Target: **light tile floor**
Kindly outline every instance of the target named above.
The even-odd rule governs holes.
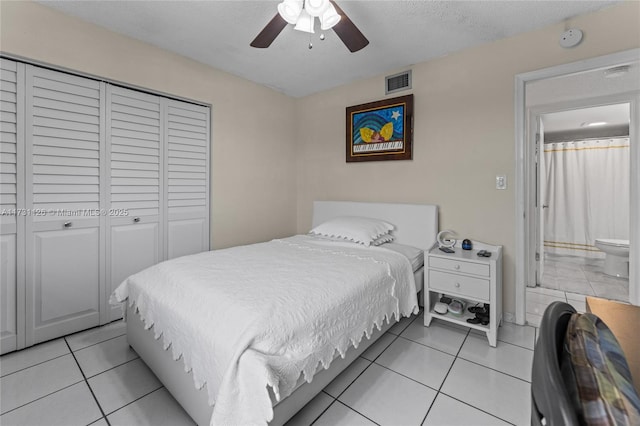
[[[540,285],[534,288],[526,288],[526,322],[535,327],[539,326],[543,313],[547,306],[554,301],[561,301],[569,303],[579,312],[584,312],[586,308],[586,296],[594,296],[602,298],[628,302],[628,294],[629,280],[606,275],[603,271],[604,259],[595,259],[573,256],[545,253],[544,272]]]
[[[549,253],[544,254],[544,273],[541,280],[540,287],[573,293],[628,302],[629,279],[615,277],[604,274],[604,259],[587,258],[578,256],[561,255]]]
[[[530,375],[536,331],[533,327],[505,323],[500,327],[497,348],[491,348],[484,335],[469,329],[434,320],[429,328],[424,328],[422,315],[403,320],[393,327],[295,416],[287,425],[481,425],[530,424]],[[192,421],[126,342],[124,324],[120,321],[79,333],[0,357],[1,425],[154,425],[193,425]]]

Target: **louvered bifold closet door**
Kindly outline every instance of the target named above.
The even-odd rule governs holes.
[[[26,329],[27,345],[98,325],[100,308],[105,290],[103,266],[104,238],[105,206],[101,189],[101,161],[104,157],[104,108],[102,103],[105,84],[93,80],[35,67],[28,66],[26,78],[26,156],[27,160],[26,181],[26,203],[32,213],[26,217],[27,248],[26,295],[27,308]]]
[[[159,97],[110,85],[107,90],[107,143],[110,154],[110,209],[108,217],[108,244],[109,250],[107,272],[109,294],[127,277],[161,261],[162,245],[162,166],[161,106]],[[121,307],[110,307],[110,321],[122,316]]]
[[[166,258],[171,258],[205,251],[209,249],[209,127],[209,108],[174,100],[166,100],[165,117],[165,156],[166,166],[165,181],[167,209],[167,219]]]
[[[1,323],[0,353],[4,353],[24,347],[24,256],[19,254],[24,252],[24,228],[26,211],[24,207],[24,113],[24,65],[4,59],[0,59],[0,266],[1,305],[0,309]]]

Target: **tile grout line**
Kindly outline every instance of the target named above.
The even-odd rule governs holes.
[[[71,354],[71,352],[69,352],[46,360],[20,369],[12,372],[5,375],[0,376],[0,378],[5,378],[17,373],[39,365],[41,365],[48,362],[65,356]],[[17,353],[20,351],[15,351],[17,352],[13,352],[13,353]]]
[[[440,393],[463,404],[473,408],[484,413],[511,425],[515,424],[502,418],[483,409],[474,406],[465,401],[453,396],[448,394],[444,392],[438,392]]]
[[[11,409],[1,414],[3,416],[18,409],[26,406],[32,403],[40,400],[47,397],[76,385],[83,382],[83,380],[79,380],[79,381],[68,385],[49,393],[45,395],[39,397],[19,406]]]
[[[453,361],[441,383],[439,387],[436,391],[436,394],[433,400],[429,406],[421,423],[423,425],[427,418],[438,396],[441,392],[441,390],[449,375],[465,343],[471,332],[471,329],[468,329],[466,334],[455,356]]]
[[[7,377],[18,372],[23,371],[29,368],[34,367],[55,359],[60,358],[71,353],[77,352],[93,346],[95,346],[105,342],[111,340],[124,336],[126,333],[120,335],[106,339],[96,343],[83,347],[75,349],[76,350],[72,349],[66,340],[66,338],[74,334],[61,337],[59,339],[63,340],[69,350],[69,352],[45,360],[25,367],[20,369],[4,375],[0,375],[0,379],[1,378]],[[57,339],[53,339],[48,341],[42,342],[30,347],[8,353],[1,357],[7,356],[12,354],[16,354],[20,353],[20,351],[29,349],[36,348],[41,345],[55,341]],[[88,330],[93,330],[99,328],[100,326],[94,327]]]
[[[78,368],[81,373],[84,380],[102,415],[108,426],[111,426],[109,420],[108,420],[104,411],[99,402],[84,373],[78,361],[65,337],[64,339],[65,343],[69,349],[74,360]]]
[[[339,393],[337,397],[334,398],[333,396],[329,394],[323,389],[321,392],[323,392],[332,398],[334,400],[312,421],[311,426],[337,401],[351,409],[359,414],[363,415],[337,399],[365,372],[385,350],[399,338],[401,334],[390,333],[389,329],[379,337],[377,341],[372,344],[367,350],[383,337],[383,335],[389,333],[390,334],[396,337],[383,349],[379,355],[375,357],[373,361],[363,357],[362,356],[366,350],[361,354],[357,357],[369,361],[369,364],[347,385],[343,391]],[[418,317],[419,319],[419,314],[416,314],[414,319],[411,320],[407,326],[400,331],[400,333],[404,332]],[[365,415],[364,417],[368,419]]]
[[[91,376],[87,377],[87,379],[96,377],[102,374],[122,366],[133,361],[140,360],[142,359],[137,354],[136,352],[136,358],[135,358],[128,360],[104,370]]]
[[[331,403],[314,418],[309,425],[310,426],[311,426],[324,415],[324,414],[337,400],[336,398],[324,391],[324,389],[319,393],[323,393],[332,398],[332,399]]]
[[[149,395],[162,389],[166,389],[161,383],[161,386],[150,391],[133,400],[118,408],[108,413],[105,417],[105,419],[107,415],[111,415],[132,404],[144,398]],[[170,392],[167,391],[172,398],[174,399]]]
[[[126,336],[126,332],[123,334],[105,339],[100,341],[100,342],[93,343],[89,345],[74,349],[71,349],[70,345],[69,347],[72,352],[76,352],[84,350],[88,348],[93,347],[106,342],[109,341],[119,338],[123,336]],[[70,337],[65,335],[65,340],[67,338],[66,337]]]

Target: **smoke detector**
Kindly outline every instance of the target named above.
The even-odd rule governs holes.
[[[571,48],[577,46],[582,40],[583,36],[583,32],[578,29],[569,29],[562,34],[559,41],[560,46],[564,48]]]

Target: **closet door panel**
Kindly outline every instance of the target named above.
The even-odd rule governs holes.
[[[99,230],[93,227],[81,229],[74,229],[67,232],[51,231],[36,232],[34,236],[35,258],[34,266],[35,291],[34,298],[37,309],[35,313],[35,341],[44,341],[85,328],[86,323],[97,324],[99,319],[100,298],[98,285],[87,286],[87,283],[97,283],[99,279]]]
[[[165,146],[166,178],[165,184],[167,209],[167,240],[166,251],[168,259],[209,250],[209,170],[208,166],[209,150],[209,108],[172,100],[166,100],[165,123],[166,142]]]
[[[162,153],[161,102],[160,97],[114,86],[110,86],[107,91],[107,144],[109,155],[109,204],[111,213],[107,219],[109,228],[108,237],[109,254],[107,272],[108,292],[112,293],[127,277],[161,261],[163,231],[161,223],[164,214],[162,210],[163,196],[161,189],[163,164],[161,160]],[[122,311],[119,306],[115,307],[109,306],[109,321],[122,317]]]
[[[27,65],[26,79],[26,153],[28,160],[26,178],[26,204],[33,214],[26,217],[27,249],[27,344],[32,344],[98,325],[105,286],[104,265],[100,260],[104,255],[104,231],[105,213],[101,177],[104,155],[104,109],[102,105],[105,83]]]
[[[24,231],[25,227],[24,176],[24,65],[4,59],[0,59],[0,294],[0,354],[19,349],[24,346]]]
[[[159,229],[160,224],[157,221],[152,223],[117,225],[111,227],[111,263],[110,272],[112,287],[113,290],[128,277],[148,267],[155,265],[160,261],[159,256],[160,252]],[[110,320],[112,321],[122,317],[122,311],[119,306],[110,310]]]
[[[17,265],[16,252],[17,250],[15,234],[5,234],[0,236],[0,280],[1,302],[1,331],[0,338],[1,340],[0,353],[5,353],[17,349],[17,336],[18,332],[17,315]]]

